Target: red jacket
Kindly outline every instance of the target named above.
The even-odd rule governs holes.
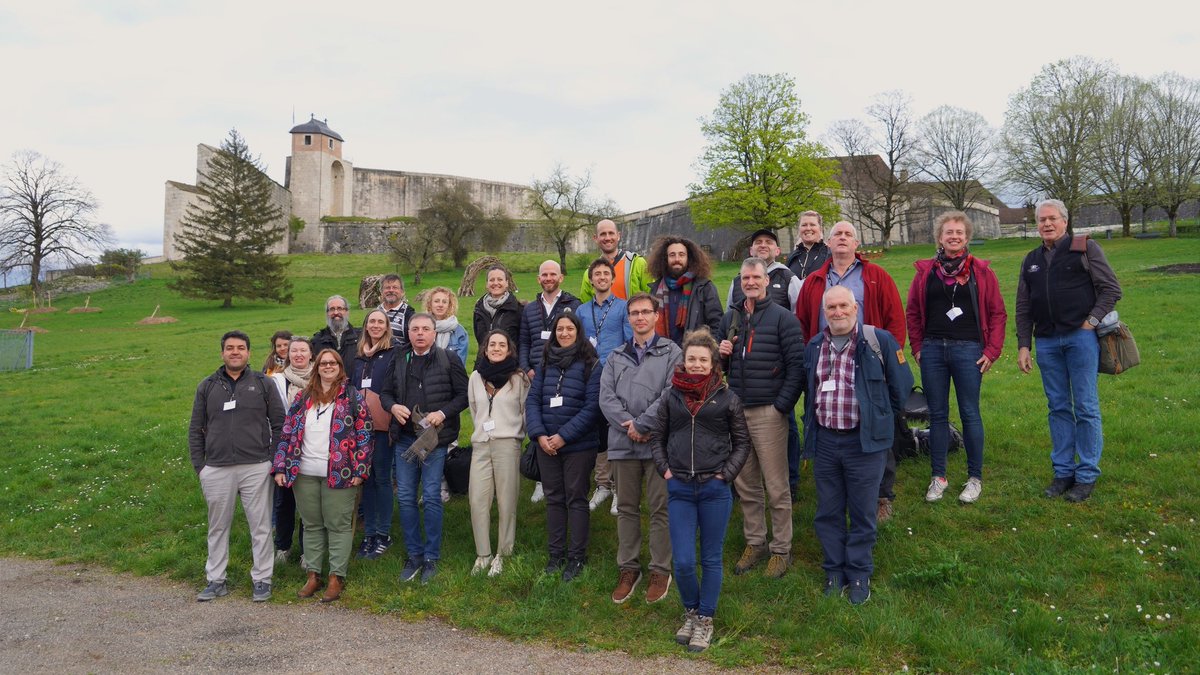
[[[864,290],[860,316],[861,322],[888,330],[902,349],[906,340],[905,317],[897,287],[894,281],[882,267],[871,263],[856,252],[855,256],[861,265]],[[833,262],[831,258],[805,278],[796,307],[796,315],[800,322],[806,343],[816,335],[820,326],[821,299],[825,291],[828,272]]]
[[[999,290],[997,277],[990,268],[988,261],[976,258],[973,273],[978,291],[976,302],[983,355],[995,362],[1001,354],[1007,317],[1006,309]],[[934,258],[915,261],[916,274],[908,292],[906,318],[912,354],[919,354],[923,340],[926,316],[926,293],[928,278],[934,267]]]

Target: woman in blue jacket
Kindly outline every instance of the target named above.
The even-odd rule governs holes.
[[[529,437],[540,449],[537,456],[547,507],[546,520],[549,560],[545,570],[546,574],[562,573],[563,581],[571,581],[582,572],[586,562],[590,517],[588,490],[598,448],[597,426],[600,422],[599,395],[601,370],[596,352],[585,338],[580,321],[573,311],[565,311],[553,321],[551,338],[546,341],[542,364],[535,374],[526,404],[526,426]]]
[[[384,384],[387,372],[392,363],[394,351],[394,340],[389,318],[384,310],[377,309],[370,312],[364,321],[362,336],[359,341],[350,381],[363,395],[371,416],[374,429],[374,447],[380,449],[372,454],[372,470],[363,487],[362,502],[364,537],[356,555],[360,558],[375,559],[383,555],[392,543],[390,531],[394,502],[392,483],[393,453],[386,450],[392,447],[387,435],[391,417],[381,406],[378,392]]]

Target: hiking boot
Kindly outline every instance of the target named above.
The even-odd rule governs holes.
[[[207,586],[196,596],[196,600],[200,602],[210,601],[220,597],[223,597],[229,593],[225,580],[209,582]]]
[[[964,485],[964,487],[958,498],[959,501],[964,504],[974,503],[980,496],[982,489],[982,484],[981,479],[974,477],[970,477]]]
[[[478,556],[475,561],[470,573],[472,576],[476,576],[486,571],[490,566],[492,560],[492,556]]]
[[[1088,499],[1091,495],[1095,486],[1095,482],[1089,483],[1076,482],[1064,495],[1065,500],[1069,502],[1076,503],[1082,502]]]
[[[943,477],[934,476],[931,480],[924,499],[928,502],[933,502],[941,500],[948,485],[947,479]]]
[[[877,526],[882,524],[891,519],[894,514],[892,503],[892,500],[885,497],[879,497],[877,504]]]
[[[860,605],[865,603],[870,597],[870,590],[869,579],[851,581],[848,586],[848,598],[851,605]]]
[[[846,590],[846,584],[844,578],[839,575],[828,575],[826,579],[824,590],[824,595],[827,597],[840,596]]]
[[[271,581],[260,581],[256,582],[253,582],[252,599],[253,602],[264,602],[270,599],[272,594],[271,590],[272,586]]]
[[[697,614],[697,609],[689,609],[685,611],[683,625],[677,631],[675,635],[675,641],[681,645],[688,645],[693,635]]]
[[[649,605],[655,603],[665,598],[669,590],[672,578],[671,574],[664,574],[651,571],[650,578],[646,593],[646,601]]]
[[[736,564],[734,570],[734,575],[741,575],[746,573],[764,559],[770,555],[767,546],[755,547],[748,544],[745,548],[741,557]]]
[[[496,555],[493,559],[487,574],[490,577],[495,577],[501,574],[503,570],[503,557],[500,555]]]
[[[569,560],[562,572],[562,582],[570,582],[582,575],[586,563],[582,560]]]
[[[276,550],[275,557],[275,565],[284,565],[288,562],[290,555],[290,550],[286,549]]]
[[[334,574],[330,574],[328,580],[326,590],[320,600],[323,603],[330,603],[338,600],[340,597],[344,588],[344,578]]]
[[[535,487],[530,499],[531,503],[536,503],[540,502],[544,500],[544,492],[542,484],[540,481],[535,483]]]
[[[428,584],[437,574],[437,560],[425,560],[421,573],[421,578],[420,580],[422,584]]]
[[[791,559],[791,555],[772,554],[766,567],[765,576],[769,578],[781,578],[786,573],[790,566]]]
[[[608,487],[602,486],[598,486],[592,495],[589,501],[589,510],[594,511],[606,500],[613,496],[612,492]]]
[[[387,535],[375,535],[374,540],[373,547],[364,558],[372,560],[377,559],[383,556],[392,544],[392,538]]]
[[[304,586],[298,591],[297,596],[302,599],[312,598],[323,586],[323,584],[318,573],[310,570],[307,574],[307,580]]]
[[[1045,489],[1043,493],[1046,498],[1056,498],[1062,495],[1070,489],[1075,483],[1073,475],[1066,477],[1055,477]]]
[[[636,587],[640,582],[642,578],[642,572],[638,569],[621,569],[619,575],[618,582],[611,596],[612,601],[617,604],[621,604],[627,601],[632,595]]]
[[[713,634],[713,617],[709,616],[697,615],[693,625],[692,635],[687,648],[689,652],[701,652],[708,648],[711,642]]]
[[[409,582],[416,578],[422,571],[424,564],[424,560],[410,557],[407,560],[400,575],[400,582]]]
[[[544,573],[549,575],[552,574],[558,574],[565,567],[565,562],[563,558],[552,557],[548,561],[544,569]]]
[[[375,536],[369,535],[364,537],[356,553],[356,558],[367,558],[372,550],[374,549],[375,543]]]

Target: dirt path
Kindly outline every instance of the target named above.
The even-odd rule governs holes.
[[[0,671],[30,673],[120,672],[125,673],[197,671],[246,672],[561,673],[695,673],[717,672],[711,665],[688,657],[640,659],[618,652],[583,653],[534,644],[519,644],[452,628],[435,621],[415,623],[317,604],[294,605],[258,604],[234,595],[208,603],[194,602],[195,589],[165,580],[114,574],[100,568],[20,559],[0,559]],[[296,645],[310,636],[320,636],[320,651],[297,655]]]

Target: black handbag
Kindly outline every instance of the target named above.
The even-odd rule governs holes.
[[[472,446],[456,446],[448,452],[444,465],[444,477],[451,493],[462,495],[468,493],[472,452]]]
[[[540,470],[536,454],[539,450],[538,444],[530,441],[521,455],[519,465],[520,474],[531,481],[541,481]]]
[[[929,420],[929,411],[928,402],[921,386],[914,386],[910,392],[904,404],[904,415],[907,420]]]

